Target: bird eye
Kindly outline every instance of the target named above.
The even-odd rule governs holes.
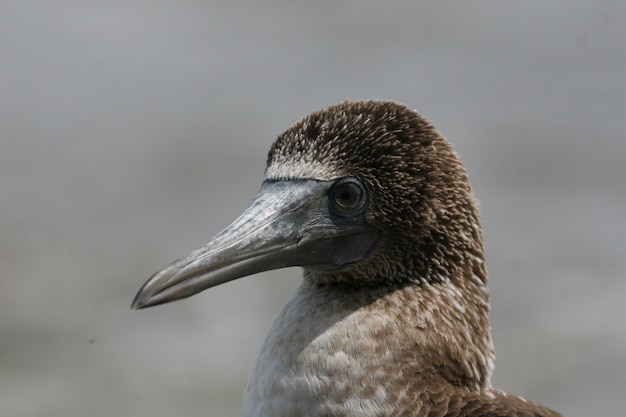
[[[363,209],[366,203],[366,192],[364,187],[358,179],[354,178],[344,178],[334,184],[330,191],[330,199],[333,209],[337,214],[344,215],[354,214]]]

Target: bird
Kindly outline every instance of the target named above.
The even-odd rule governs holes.
[[[270,147],[262,187],[244,213],[209,242],[154,274],[138,291],[131,308],[140,309],[185,298],[209,288],[254,273],[292,266],[303,267],[302,281],[271,326],[251,370],[244,396],[243,413],[244,417],[354,417],[433,417],[437,416],[460,417],[552,417],[561,415],[549,408],[492,387],[490,380],[495,358],[488,317],[490,308],[482,229],[476,200],[461,160],[445,137],[418,112],[392,100],[344,101],[311,113],[280,134]]]

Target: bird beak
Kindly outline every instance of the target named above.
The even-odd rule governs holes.
[[[367,224],[364,218],[341,218],[333,214],[329,208],[328,191],[334,181],[300,180],[285,181],[265,181],[252,203],[239,218],[203,246],[171,264],[151,277],[142,287],[132,303],[132,308],[139,309],[185,298],[216,285],[259,272],[293,266],[301,266],[326,270],[340,269],[349,264],[365,259],[380,240],[381,234],[379,230]]]

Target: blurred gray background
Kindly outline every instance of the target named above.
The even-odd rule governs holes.
[[[137,312],[128,308],[137,290],[154,271],[209,239],[243,210],[261,184],[267,149],[278,134],[306,113],[345,99],[382,98],[398,100],[424,114],[454,144],[468,170],[482,209],[492,293],[492,323],[497,355],[494,385],[561,410],[566,416],[623,415],[626,400],[626,1],[522,1],[433,2],[331,1],[303,2],[185,1],[2,1],[0,5],[0,410],[1,416],[239,416],[247,373],[269,324],[300,280],[298,268],[262,274],[217,287],[185,301]]]

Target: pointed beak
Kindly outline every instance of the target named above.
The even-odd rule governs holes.
[[[139,309],[185,298],[216,285],[259,272],[293,266],[301,266],[327,270],[340,269],[352,263],[365,259],[375,247],[381,236],[380,231],[366,223],[364,218],[344,218],[334,215],[329,208],[328,191],[334,181],[300,180],[286,181],[266,181],[247,210],[236,220],[205,245],[171,264],[151,277],[142,287],[132,303],[132,308]]]

